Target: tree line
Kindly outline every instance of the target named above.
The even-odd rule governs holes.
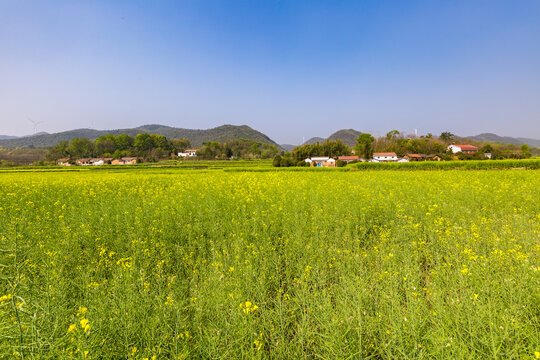
[[[165,136],[145,133],[141,133],[133,137],[126,134],[121,134],[117,136],[109,134],[97,138],[93,141],[87,138],[75,138],[70,141],[62,141],[49,149],[46,156],[46,160],[53,161],[63,158],[73,159],[107,157],[115,158],[128,157],[141,157],[146,161],[153,162],[168,158],[175,157],[179,152],[183,152],[192,146],[189,140],[185,138],[179,139],[167,139]],[[221,159],[271,159],[279,152],[276,146],[247,139],[238,139],[222,143],[210,141],[204,144],[197,152],[197,158],[210,160]]]
[[[210,160],[222,159],[271,159],[279,152],[275,145],[261,143],[253,140],[245,139],[237,139],[222,143],[211,141],[205,143],[197,152],[197,157]]]
[[[47,154],[47,160],[55,160],[61,158],[67,158],[76,159],[81,158],[104,157],[120,158],[123,157],[141,157],[149,161],[156,161],[163,158],[169,158],[171,154],[183,151],[187,148],[192,147],[190,142],[187,138],[177,139],[167,139],[165,136],[145,133],[140,133],[133,137],[126,134],[122,134],[115,136],[110,134],[99,137],[92,141],[87,138],[75,138],[70,141],[62,141],[50,148]]]

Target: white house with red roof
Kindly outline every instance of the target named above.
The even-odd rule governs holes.
[[[475,154],[479,149],[479,148],[472,145],[457,144],[453,144],[448,146],[447,150],[452,150],[453,154],[460,152],[464,154]]]
[[[398,157],[396,153],[394,152],[381,152],[379,153],[374,153],[373,156],[373,162],[394,162],[398,161]]]

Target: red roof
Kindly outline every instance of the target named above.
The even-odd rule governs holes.
[[[337,159],[340,160],[357,160],[360,158],[357,156],[341,156]]]
[[[477,147],[470,145],[465,145],[455,144],[455,146],[459,147],[463,150],[478,150],[478,147]]]
[[[413,158],[422,158],[424,157],[418,154],[407,154],[408,157]]]
[[[374,153],[373,156],[376,157],[393,157],[397,157],[397,154],[394,152],[383,152],[379,153]]]

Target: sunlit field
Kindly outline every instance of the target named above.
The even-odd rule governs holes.
[[[220,170],[141,169],[133,171],[0,172],[0,358],[97,359],[270,358],[292,359],[381,358],[534,358],[540,354],[540,170],[356,171],[305,171],[231,172]]]

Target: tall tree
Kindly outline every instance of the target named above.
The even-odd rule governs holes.
[[[175,153],[182,152],[191,147],[191,145],[190,141],[186,138],[178,139],[174,138],[176,139],[171,139],[170,142],[172,146]]]
[[[528,144],[522,144],[521,149],[522,155],[526,158],[530,158],[532,154],[531,153]]]
[[[372,145],[375,139],[374,138],[371,134],[367,133],[363,133],[358,136],[356,143],[355,150],[357,154],[365,159],[371,159],[373,155],[373,149]]]
[[[400,132],[397,130],[391,130],[393,131],[389,131],[386,135],[386,138],[389,140],[396,138],[400,135]]]
[[[151,149],[155,146],[153,139],[150,134],[144,133],[140,133],[135,136],[134,142],[134,146],[137,150],[142,151],[146,151]]]
[[[120,134],[114,138],[115,143],[118,150],[123,151],[127,150],[133,146],[134,139],[130,136],[126,134]]]
[[[111,154],[115,152],[116,148],[116,144],[114,135],[108,134],[109,135],[102,136],[94,140],[94,144],[96,153],[97,156],[101,156],[106,153]]]
[[[63,158],[69,157],[70,153],[69,155],[68,149],[69,145],[68,141],[61,141],[56,145],[50,148],[47,153],[46,158],[46,159],[50,161],[54,161]]]
[[[92,157],[94,154],[94,143],[87,138],[75,138],[70,141],[70,144],[67,150],[72,158],[81,158]]]
[[[438,137],[442,140],[446,142],[450,142],[454,139],[455,135],[450,132],[442,132],[440,136]]]

